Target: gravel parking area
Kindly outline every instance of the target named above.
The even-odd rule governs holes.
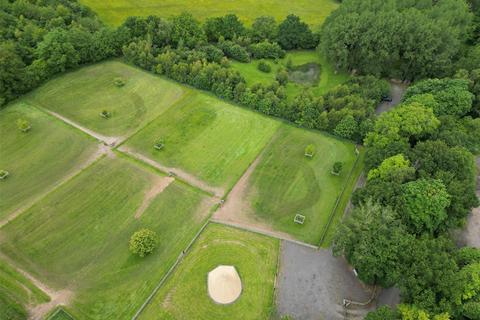
[[[370,297],[372,288],[365,286],[359,281],[343,258],[333,257],[331,251],[326,249],[316,250],[283,240],[282,244],[280,269],[277,281],[277,310],[280,316],[290,315],[293,319],[310,320],[328,320],[361,319],[378,304],[396,304],[399,300],[398,291],[394,289],[385,290],[381,292],[377,300],[366,307],[351,306],[347,311],[343,308],[343,298],[361,302],[367,301]]]

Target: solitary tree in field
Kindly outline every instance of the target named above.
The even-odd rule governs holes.
[[[153,231],[148,229],[141,229],[133,234],[131,238],[129,243],[130,251],[134,254],[139,255],[141,258],[151,253],[155,248],[157,244],[158,240],[157,234]]]
[[[27,120],[23,119],[19,119],[16,121],[17,127],[17,128],[23,132],[27,132],[31,129],[31,125],[30,124]]]
[[[315,152],[315,146],[312,144],[308,144],[310,145],[307,145],[304,152],[305,156],[310,157],[310,158],[314,156]]]
[[[343,168],[343,163],[341,162],[335,162],[333,166],[332,171],[333,174],[338,175],[340,174]]]

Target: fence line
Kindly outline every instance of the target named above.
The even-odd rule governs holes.
[[[132,320],[136,320],[141,313],[151,301],[160,288],[161,288],[167,279],[177,266],[183,259],[183,258],[200,235],[210,222],[208,219],[205,223],[189,243],[186,248],[180,253],[175,262],[170,268],[157,285],[152,292],[147,298],[142,305],[137,311],[132,318]]]

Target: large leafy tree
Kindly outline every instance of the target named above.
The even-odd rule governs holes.
[[[444,185],[440,180],[432,180],[420,179],[418,180],[406,183],[403,187],[402,202],[403,206],[402,210],[404,214],[405,221],[415,233],[420,234],[425,232],[432,233],[436,232],[440,226],[447,218],[447,213],[446,209],[450,204],[450,195],[448,194]]]
[[[278,41],[281,46],[286,50],[297,49],[308,49],[313,48],[318,44],[308,25],[300,20],[298,16],[291,14],[286,17],[286,19],[279,25],[278,32]]]
[[[456,248],[453,242],[449,239],[442,237],[437,238],[423,237],[411,243],[411,246],[406,250],[402,251],[401,276],[398,283],[401,293],[403,301],[414,305],[421,309],[433,314],[440,314],[446,312],[453,315],[458,314],[458,309],[461,303],[462,283],[460,283],[458,273],[459,269],[455,259],[455,252]]]
[[[469,84],[468,80],[462,79],[452,79],[447,78],[443,79],[429,79],[421,81],[408,88],[405,94],[405,99],[410,99],[414,96],[420,94],[431,94],[437,103],[433,105],[433,111],[437,116],[444,115],[450,115],[463,116],[471,110],[474,96],[469,90]]]
[[[432,1],[376,0],[365,1],[345,0],[342,5],[327,18],[323,26],[321,38],[321,46],[325,55],[341,69],[355,69],[365,73],[398,77],[404,79],[412,79],[430,76],[439,76],[452,72],[452,63],[457,56],[462,44],[469,35],[472,16],[465,2],[454,0]]]
[[[400,253],[408,249],[412,238],[408,234],[400,220],[394,211],[369,201],[366,203],[355,208],[345,221],[337,230],[336,235],[334,240],[333,251],[335,255],[344,255],[351,265],[355,267],[358,272],[360,279],[369,284],[379,284],[385,287],[393,286],[398,280],[400,275]]]

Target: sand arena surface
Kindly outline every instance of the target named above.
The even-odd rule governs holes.
[[[208,292],[210,296],[216,303],[223,304],[228,304],[234,302],[240,296],[242,289],[242,285],[240,277],[234,266],[230,266],[220,265],[208,273]]]

